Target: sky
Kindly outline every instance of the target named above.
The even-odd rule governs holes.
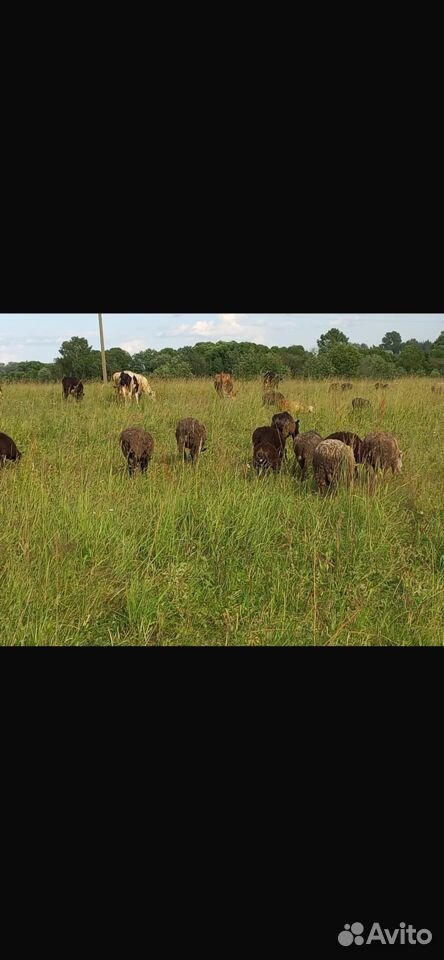
[[[251,341],[268,345],[287,346],[298,343],[308,349],[314,348],[319,335],[336,326],[355,343],[379,344],[386,331],[397,330],[403,339],[435,340],[444,328],[444,314],[218,314],[185,314],[104,314],[104,321],[106,347],[120,346],[133,354],[149,347],[158,350],[167,347],[176,348],[202,341],[232,340]],[[74,336],[84,336],[96,350],[99,346],[98,323],[97,314],[0,314],[0,362],[28,360],[52,361],[57,355],[62,342]]]

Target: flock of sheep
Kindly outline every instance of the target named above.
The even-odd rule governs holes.
[[[376,471],[392,470],[394,474],[402,470],[402,455],[397,439],[388,432],[371,432],[362,440],[355,433],[340,431],[323,438],[317,431],[299,432],[300,420],[295,420],[294,414],[313,411],[312,407],[287,400],[277,389],[280,378],[269,371],[264,378],[263,404],[277,407],[279,412],[273,415],[271,425],[259,427],[253,432],[253,466],[259,475],[268,471],[279,472],[286,457],[287,440],[291,439],[295,456],[295,463],[299,465],[301,479],[305,479],[312,470],[319,492],[323,493],[340,483],[349,485],[357,474],[357,467],[361,464]],[[153,457],[154,440],[151,434],[139,427],[129,427],[119,437],[121,450],[127,462],[129,474],[133,475],[138,467],[145,474]],[[176,441],[180,457],[196,464],[201,453],[206,449],[207,433],[205,426],[193,417],[179,421],[176,430]],[[133,399],[138,403],[140,396],[144,394],[154,399],[155,395],[145,377],[128,371],[114,374],[113,383],[117,397],[126,402]],[[0,433],[0,462],[20,460],[22,455],[13,440],[5,434]],[[223,373],[215,377],[215,389],[221,398],[234,399],[235,395],[233,376]],[[79,401],[84,398],[84,388],[80,379],[65,377],[62,384],[64,398],[72,397]],[[370,401],[357,397],[352,402],[353,410],[368,406]],[[350,390],[352,384],[331,383],[330,389]],[[387,384],[376,384],[384,389]]]

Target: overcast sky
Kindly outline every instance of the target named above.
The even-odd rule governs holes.
[[[396,329],[404,339],[435,340],[444,328],[444,314],[188,314],[104,314],[106,347],[121,346],[132,354],[148,347],[158,350],[168,346],[176,348],[201,341],[236,340],[283,346],[301,343],[307,350],[315,347],[319,335],[334,326],[343,331],[353,343],[379,344],[384,333]],[[97,314],[0,314],[0,362],[35,359],[45,362],[53,360],[57,355],[61,342],[74,336],[84,336],[95,349],[99,347]]]

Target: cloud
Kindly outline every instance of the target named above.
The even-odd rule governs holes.
[[[17,345],[17,347],[12,349],[1,344],[0,345],[0,363],[6,364],[10,362],[18,362],[20,359],[19,351],[23,349],[22,345]]]
[[[184,340],[194,342],[198,339],[204,337],[214,341],[226,338],[230,340],[246,341],[250,340],[260,343],[265,343],[267,339],[265,333],[265,318],[252,324],[243,322],[251,316],[243,313],[235,314],[223,313],[213,315],[215,319],[204,319],[191,323],[182,323],[175,327],[158,331],[158,337],[165,338],[180,337]]]
[[[132,355],[136,354],[147,349],[147,344],[145,340],[136,338],[119,344],[120,348],[125,351]]]

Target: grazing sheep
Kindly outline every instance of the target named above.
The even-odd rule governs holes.
[[[322,440],[321,435],[315,431],[308,431],[298,435],[294,440],[294,451],[296,459],[301,469],[301,479],[305,479],[308,471],[313,466],[313,458],[315,450]]]
[[[354,398],[352,401],[352,405],[353,409],[360,409],[366,407],[370,407],[371,405],[369,400],[368,399],[360,398]]]
[[[401,473],[402,467],[402,454],[400,450],[398,442],[392,434],[385,432],[374,432],[369,434],[364,438],[362,446],[362,462],[375,471],[380,470],[384,471],[391,469],[393,474]]]
[[[361,465],[362,461],[362,447],[363,441],[355,433],[351,432],[340,431],[331,434],[324,439],[328,440],[332,439],[340,441],[352,448],[356,463]]]
[[[433,393],[442,394],[444,391],[444,386],[432,385],[431,390]],[[1,397],[1,387],[0,389],[0,399]]]
[[[286,402],[285,398],[283,394],[274,390],[269,390],[271,391],[266,391],[263,395],[263,405],[278,406],[282,403],[285,403],[281,410],[285,410],[285,406]]]
[[[386,389],[388,388],[388,384],[387,383],[383,383],[377,382],[375,385],[375,389]]]
[[[333,382],[330,384],[329,391],[334,391],[338,390],[340,386],[339,382]]]
[[[188,450],[191,455],[191,460],[193,464],[198,460],[200,453],[206,450],[207,433],[205,426],[193,418],[188,418],[179,422],[176,429],[176,438],[179,453],[184,461],[186,460]]]
[[[295,414],[300,413],[313,413],[315,408],[311,405],[306,405],[300,402],[296,401],[291,401],[283,397],[282,400],[279,400],[277,406],[282,411],[290,411]]]
[[[23,454],[18,449],[13,440],[7,435],[3,433],[0,433],[0,465],[4,465],[5,461],[11,461],[16,462],[20,460]]]
[[[84,387],[82,381],[77,378],[71,377],[63,377],[62,384],[63,398],[67,400],[69,396],[73,396],[78,401],[82,400],[84,396]]]
[[[341,389],[342,391],[351,390],[353,386],[351,383],[346,382],[341,384]]]
[[[300,420],[295,421],[293,417],[287,412],[282,412],[278,414],[275,414],[272,418],[272,426],[276,428],[279,431],[285,454],[286,457],[286,442],[289,436],[295,439],[299,432]]]
[[[263,382],[264,390],[266,391],[270,389],[276,389],[279,385],[283,378],[278,374],[271,371],[267,371],[264,376]]]
[[[253,455],[253,465],[255,470],[259,473],[271,469],[275,472],[279,472],[282,464],[282,447],[278,448],[270,443],[264,442],[260,442],[254,446]]]
[[[314,474],[319,491],[323,493],[329,488],[334,486],[342,480],[348,487],[353,480],[355,468],[355,458],[351,448],[338,440],[325,440],[320,442],[314,451],[313,462]]]
[[[219,397],[224,398],[233,398],[234,392],[234,383],[232,375],[228,373],[221,373],[216,375],[214,383],[215,388]]]
[[[154,441],[152,436],[144,430],[134,426],[123,431],[120,436],[120,441],[122,452],[128,463],[129,474],[132,475],[139,465],[143,474],[148,469],[149,463],[152,457],[154,448]]]
[[[262,445],[272,446],[277,450],[278,450],[281,457],[283,457],[285,445],[281,434],[277,428],[273,426],[263,426],[255,429],[252,436],[253,450]]]

